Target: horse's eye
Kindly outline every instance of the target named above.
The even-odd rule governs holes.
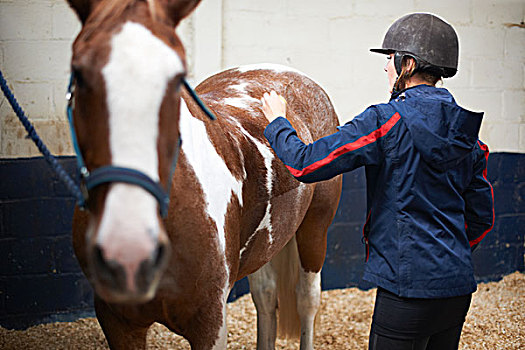
[[[176,78],[176,79],[177,88],[180,88],[182,84],[183,86],[183,81],[185,80],[187,75],[185,74],[187,73],[181,73],[183,74],[179,74]]]
[[[72,73],[74,77],[74,80],[76,87],[81,88],[85,87],[85,82],[81,69],[77,67],[73,66],[72,67]]]

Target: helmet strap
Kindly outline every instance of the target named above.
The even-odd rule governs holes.
[[[402,70],[403,60],[405,57],[409,57],[413,58],[416,66],[412,74],[414,73],[420,68],[421,64],[420,59],[416,56],[412,54],[406,52],[400,51],[396,51],[394,54],[394,65],[398,76],[401,75]]]

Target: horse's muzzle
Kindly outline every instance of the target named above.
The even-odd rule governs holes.
[[[92,282],[95,288],[96,293],[103,299],[108,302],[132,304],[143,303],[151,300],[154,296],[161,276],[165,269],[169,260],[169,243],[159,242],[156,248],[149,258],[143,259],[142,261],[131,264],[112,259],[110,260],[105,258],[103,251],[99,246],[94,246],[91,250],[91,254]]]

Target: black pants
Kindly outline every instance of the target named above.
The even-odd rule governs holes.
[[[369,341],[369,350],[457,350],[464,321],[471,302],[471,295],[450,298],[436,299],[424,299],[402,298],[383,289],[378,288]]]

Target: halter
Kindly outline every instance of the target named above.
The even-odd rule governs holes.
[[[135,169],[108,165],[89,171],[86,166],[79,146],[74,125],[73,116],[74,104],[75,74],[71,73],[66,96],[67,102],[67,116],[70,128],[72,143],[77,157],[77,167],[81,177],[82,195],[82,199],[78,201],[79,207],[86,209],[89,196],[89,191],[103,184],[116,183],[125,183],[139,186],[154,196],[159,204],[160,213],[162,217],[166,217],[168,211],[171,185],[169,180],[165,189],[159,182],[155,181],[142,172]],[[183,77],[183,84],[188,91],[190,95],[207,116],[212,120],[216,119],[215,115],[210,111]],[[175,170],[182,141],[179,135],[175,148],[174,156],[171,166],[169,179],[171,179]]]

